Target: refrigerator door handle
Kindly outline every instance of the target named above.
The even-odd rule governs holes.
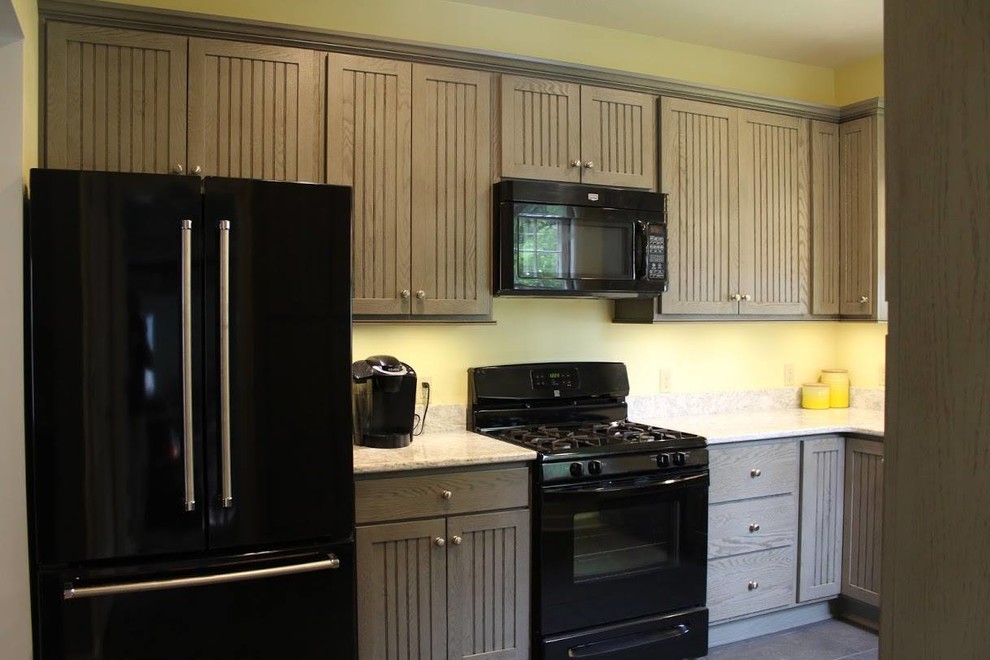
[[[181,272],[182,366],[183,426],[184,494],[184,507],[187,512],[194,511],[196,506],[195,497],[193,431],[192,336],[192,219],[182,219],[181,224]]]
[[[338,557],[331,553],[326,559],[298,564],[228,573],[181,578],[120,583],[83,587],[68,587],[63,590],[63,599],[66,600],[183,588],[188,588],[259,579],[340,568],[341,563]]]
[[[230,376],[230,330],[229,285],[230,251],[229,243],[230,227],[230,220],[219,220],[219,256],[220,260],[219,271],[220,353],[219,357],[220,365],[221,475],[221,505],[225,508],[231,507],[233,503],[231,464]]]

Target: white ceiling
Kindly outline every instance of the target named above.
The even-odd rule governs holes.
[[[836,68],[882,52],[882,0],[451,0],[457,2],[561,19],[801,63]]]

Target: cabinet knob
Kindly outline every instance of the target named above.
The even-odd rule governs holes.
[[[403,289],[400,293],[401,298],[405,299],[409,299],[411,294],[410,290],[406,289]]]
[[[441,495],[441,497],[445,500],[450,500],[452,497],[452,491],[448,490],[444,490]]]
[[[581,167],[583,163],[580,159],[576,159],[578,160],[574,160],[570,163],[572,167]]]
[[[201,167],[197,165],[192,169],[192,173],[197,175],[202,173],[202,169]]]
[[[742,300],[745,301],[752,301],[752,296],[749,294],[745,294],[742,296]]]
[[[445,540],[441,537],[436,537],[434,540],[434,545],[438,547],[442,547],[446,544]]]
[[[760,530],[760,524],[756,523],[753,523],[749,525],[749,531],[752,533],[756,532]]]
[[[173,172],[176,174],[182,174],[184,170],[183,166],[180,164],[175,164],[173,168]]]
[[[593,161],[587,161],[585,162],[584,163],[584,168],[587,169],[594,169],[595,166]]]
[[[741,294],[738,293],[730,295],[729,300],[734,302],[738,302],[742,300],[742,298]]]
[[[426,292],[423,290],[418,290],[416,293],[416,297],[420,300],[424,300],[426,297]]]
[[[749,591],[753,591],[759,588],[759,584],[758,581],[749,581],[748,584],[748,589]]]
[[[869,297],[865,295],[864,295],[860,297],[859,301],[862,305],[869,302]]]
[[[761,476],[762,472],[760,468],[753,468],[755,469],[751,469],[750,474],[752,478],[756,478]]]
[[[451,538],[451,543],[454,545],[461,545],[463,541],[462,537],[456,535]]]

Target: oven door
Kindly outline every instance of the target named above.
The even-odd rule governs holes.
[[[706,598],[708,471],[704,470],[668,475],[656,475],[542,488],[540,508],[541,526],[538,541],[540,634],[545,635],[702,605]]]

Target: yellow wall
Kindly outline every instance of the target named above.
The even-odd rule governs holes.
[[[835,73],[835,85],[836,97],[835,104],[840,106],[884,95],[884,73],[883,56],[881,54],[858,61],[839,69]]]
[[[23,164],[26,181],[28,169],[38,165],[38,145],[39,71],[39,23],[37,5],[37,0],[11,0],[16,12],[24,35],[23,44]]]
[[[884,323],[857,323],[845,322],[837,325],[836,338],[836,367],[848,368],[851,385],[857,387],[869,387],[873,388],[883,386],[881,369],[885,369],[885,346],[888,324]]]

